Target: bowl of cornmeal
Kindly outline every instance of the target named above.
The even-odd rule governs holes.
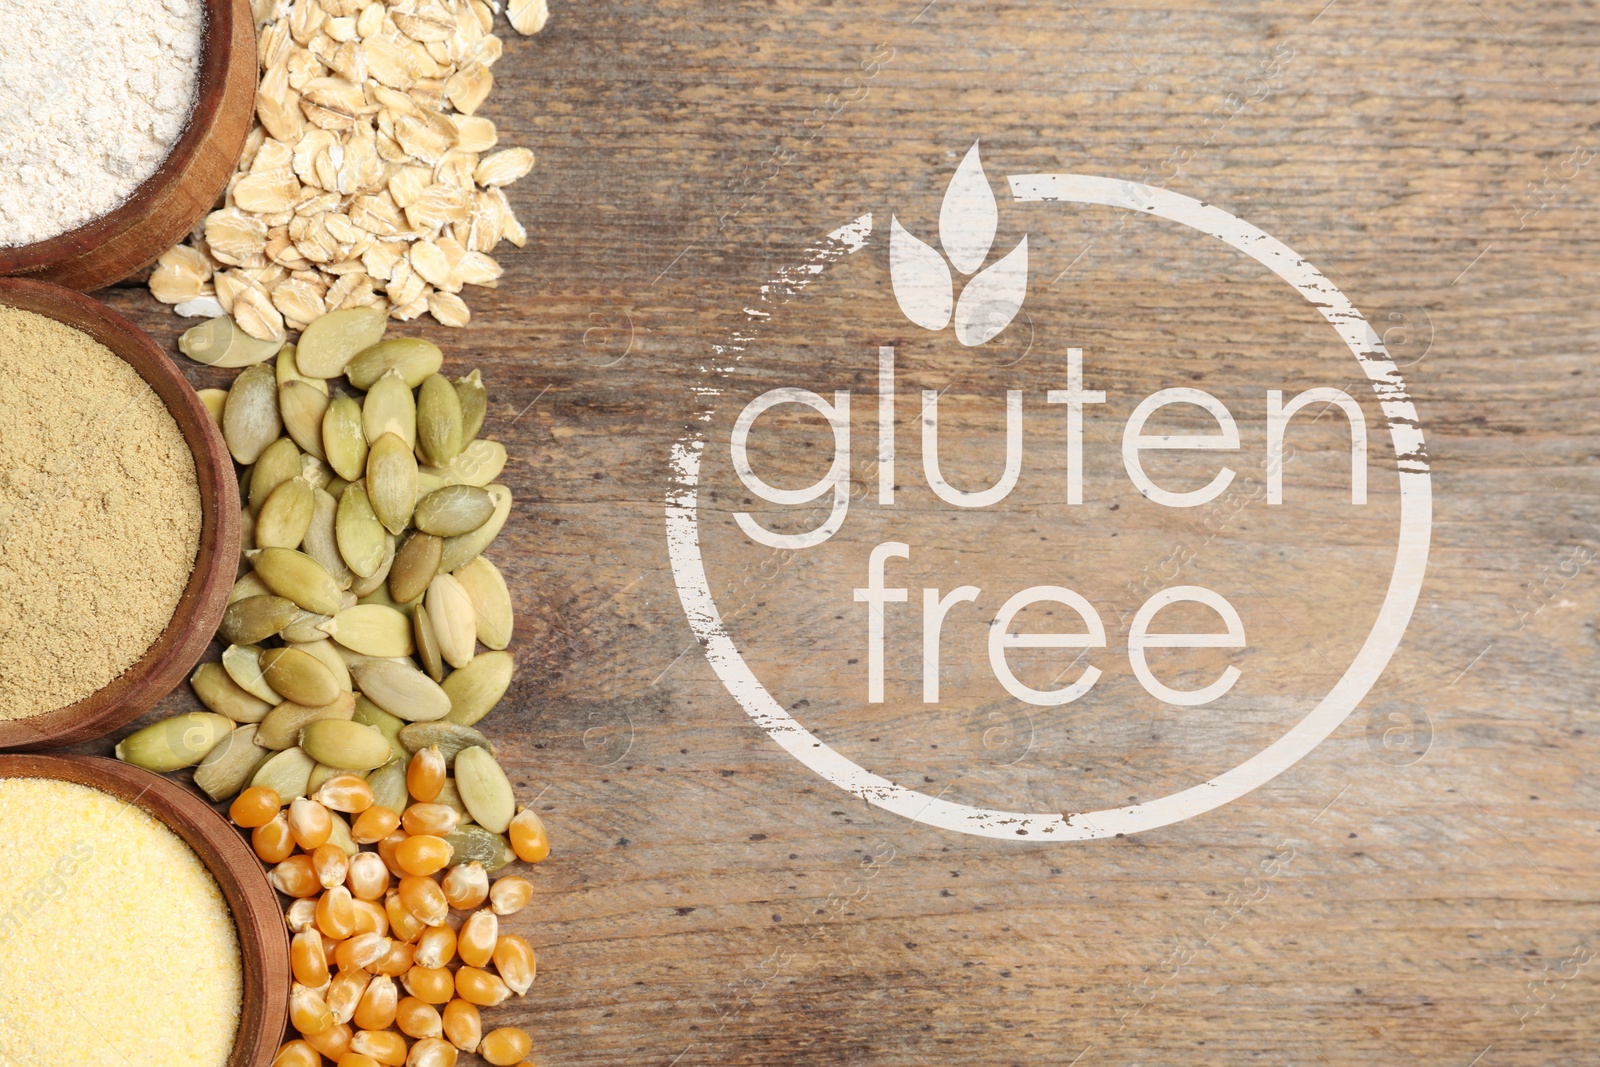
[[[0,277],[0,577],[0,749],[59,745],[101,736],[148,711],[192,670],[218,625],[236,574],[240,535],[238,490],[225,444],[201,401],[156,343],[126,319],[90,298],[49,283]]]

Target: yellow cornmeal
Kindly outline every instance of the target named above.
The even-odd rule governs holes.
[[[237,1028],[242,988],[242,970],[235,922],[217,883],[192,850],[174,832],[142,810],[99,790],[52,779],[0,778],[0,856],[5,857],[5,877],[0,880],[0,1065],[37,1067],[222,1067],[230,1056]]]

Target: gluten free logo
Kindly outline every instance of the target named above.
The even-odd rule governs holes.
[[[859,354],[877,370],[877,390],[855,413],[863,425],[875,408],[876,438],[863,450],[861,426],[852,427],[852,390],[788,384],[767,389],[743,405],[729,427],[714,431],[719,399],[739,384],[745,360],[777,314],[875,241],[874,217],[864,215],[830,233],[795,264],[759,288],[740,323],[704,360],[703,406],[674,450],[665,519],[669,553],[682,605],[709,662],[733,698],[771,739],[826,781],[881,808],[947,830],[1011,840],[1082,840],[1146,831],[1214,810],[1269,781],[1312,751],[1359,706],[1404,635],[1423,579],[1430,540],[1431,490],[1422,431],[1406,386],[1377,333],[1331,280],[1282,242],[1224,209],[1171,190],[1086,174],[1042,173],[1006,176],[1011,205],[1060,205],[1062,211],[1138,214],[1227,247],[1289,285],[1312,305],[1349,356],[1338,374],[1373,390],[1393,452],[1398,516],[1391,571],[1374,616],[1362,621],[1366,633],[1337,679],[1272,740],[1224,772],[1156,797],[1090,811],[1025,810],[958,802],[880,774],[828,744],[794,713],[808,702],[779,703],[737,645],[708,579],[702,524],[728,519],[707,513],[701,500],[708,450],[762,503],[816,518],[806,529],[768,523],[751,510],[736,511],[731,520],[745,541],[794,559],[816,550],[844,529],[854,506],[894,511],[897,491],[914,475],[896,454],[897,413],[915,399],[923,481],[953,520],[1003,510],[1022,473],[1025,410],[1051,409],[1066,428],[1064,504],[1083,504],[1085,421],[1108,403],[1082,346],[1033,328],[1032,350],[1059,372],[1059,387],[1028,397],[1022,389],[1005,389],[1005,458],[999,476],[984,489],[959,489],[942,475],[938,389],[907,397],[896,387],[897,351],[888,337]],[[1014,706],[1067,714],[1115,669],[1136,679],[1144,698],[1170,708],[1199,708],[1225,698],[1243,674],[1232,662],[1201,682],[1162,676],[1151,649],[1250,650],[1251,632],[1227,595],[1197,582],[1172,582],[1153,590],[1127,618],[1124,662],[1111,647],[1106,621],[1090,597],[1062,582],[1026,586],[987,610],[986,663]],[[1029,237],[994,255],[1001,209],[974,144],[948,181],[936,232],[923,239],[891,217],[885,285],[908,323],[970,347],[992,342],[1014,321],[1029,298]],[[1181,511],[1218,501],[1239,474],[1227,462],[1242,440],[1235,414],[1220,398],[1192,385],[1165,385],[1141,399],[1121,425],[1119,457],[1127,478],[1149,507]],[[860,562],[859,582],[825,605],[832,617],[842,618],[847,597],[860,624],[859,697],[863,709],[886,700],[886,628],[921,623],[922,703],[938,705],[947,620],[997,592],[966,584],[915,589],[895,583],[892,570],[938,544],[880,540]],[[1265,390],[1265,508],[1283,507],[1286,438],[1296,414],[1310,408],[1341,416],[1349,437],[1347,506],[1361,509],[1367,500],[1367,421],[1361,407],[1344,388],[1320,385],[1295,392]],[[825,420],[832,439],[832,463],[812,485],[778,489],[758,471],[750,443],[764,412],[806,407]],[[1177,453],[1218,453],[1213,478],[1197,488],[1179,490],[1162,483],[1159,458]],[[1029,649],[1065,650],[1065,669],[1046,686],[1020,676],[1012,657]],[[1179,434],[1152,429],[1175,408],[1209,419],[1210,433]],[[873,501],[853,493],[852,450],[870,453],[877,484]],[[1058,632],[1023,632],[1018,616],[1043,609],[1060,620]],[[1212,625],[1175,628],[1169,608],[1188,620],[1203,614]]]

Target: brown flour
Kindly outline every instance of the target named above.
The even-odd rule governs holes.
[[[0,307],[0,719],[18,719],[64,707],[103,687],[142,656],[169,622],[195,563],[201,526],[200,500],[193,459],[177,425],[159,398],[129,365],[86,334],[31,312]]]

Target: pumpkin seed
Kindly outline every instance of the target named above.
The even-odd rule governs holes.
[[[379,658],[397,658],[411,655],[414,647],[411,621],[402,613],[392,608],[376,604],[357,605],[340,612],[320,628],[341,645],[363,655]]]
[[[461,439],[464,446],[475,439],[481,428],[486,414],[487,404],[487,394],[479,369],[475,369],[466,376],[456,379],[454,385],[462,413],[462,430]]]
[[[509,842],[501,835],[493,833],[481,826],[475,825],[466,825],[445,836],[445,841],[453,847],[452,863],[479,862],[489,874],[497,871],[516,859]]]
[[[304,540],[314,516],[315,504],[314,489],[304,478],[296,477],[279,485],[265,501],[257,518],[255,529],[255,542],[258,547],[293,549],[298,548]]]
[[[366,467],[366,488],[372,508],[389,532],[398,535],[409,525],[417,500],[417,466],[412,449],[396,434],[386,433],[374,442],[368,455]]]
[[[374,512],[362,483],[356,482],[348,486],[339,500],[336,521],[336,535],[340,554],[355,576],[365,578],[374,574],[382,562],[389,534]]]
[[[230,604],[246,597],[260,595],[270,595],[270,591],[255,573],[251,570],[237,580],[230,594],[228,602]]]
[[[514,623],[514,617],[509,591],[502,574],[492,562],[481,554],[454,572],[454,576],[465,591],[474,609],[477,640],[487,648],[501,651],[509,646]]]
[[[193,778],[195,785],[214,801],[228,800],[241,791],[260,767],[274,753],[255,743],[256,726],[250,723],[232,731],[212,749],[196,768]]]
[[[323,418],[321,429],[324,455],[332,468],[345,481],[352,482],[362,477],[367,459],[368,447],[362,424],[362,407],[352,398],[341,393],[330,402]]]
[[[227,673],[220,663],[211,662],[200,665],[191,677],[190,683],[196,695],[209,710],[241,723],[256,723],[263,719],[276,702],[265,701],[239,686]]]
[[[263,505],[273,491],[283,483],[301,475],[303,469],[300,452],[291,438],[279,437],[263,450],[252,469],[248,491],[241,491],[241,496],[249,505],[251,513],[258,516]]]
[[[319,628],[331,618],[330,616],[301,611],[279,634],[285,641],[296,644],[304,644],[326,640],[327,634]]]
[[[375,769],[392,759],[392,751],[388,741],[377,729],[351,721],[334,719],[325,719],[309,723],[300,731],[300,747],[316,761],[331,766],[365,771]]]
[[[420,531],[442,537],[450,537],[468,533],[478,528],[494,514],[495,500],[485,489],[466,485],[452,485],[437,490],[423,497],[417,504],[412,521]]]
[[[424,604],[418,603],[413,610],[411,619],[413,630],[415,652],[425,671],[435,682],[441,682],[444,678],[444,664],[439,648],[436,633]]]
[[[462,726],[471,726],[488,714],[504,696],[513,678],[515,663],[511,654],[503,651],[489,651],[477,656],[465,666],[451,673],[444,681],[442,687],[451,702],[451,710],[447,718],[449,722]]]
[[[325,460],[306,452],[301,458],[301,476],[315,488],[325,489],[336,480],[336,476]]]
[[[254,548],[254,517],[248,506],[241,506],[240,532],[241,560],[243,554]],[[242,498],[245,491],[244,483],[241,483],[241,494]]]
[[[330,405],[325,383],[322,392],[305,380],[292,380],[278,386],[278,399],[281,416],[287,433],[302,450],[320,459],[325,455],[322,437],[322,424]]]
[[[330,810],[330,835],[328,843],[333,844],[340,848],[348,859],[355,856],[360,849],[351,836],[349,821],[339,812]],[[337,774],[349,774],[354,772],[346,769],[326,768]],[[313,792],[308,781],[308,793]]]
[[[240,464],[253,464],[268,445],[278,438],[282,426],[277,404],[277,389],[272,369],[259,364],[248,368],[237,377],[230,388],[223,415],[223,433],[231,455]]]
[[[461,799],[453,777],[446,777],[439,793],[433,802],[449,807],[458,813],[462,824],[469,824],[471,820],[464,804]]]
[[[188,712],[150,724],[130,735],[116,745],[115,754],[118,759],[150,771],[169,772],[198,764],[234,727],[234,723],[224,716],[207,712]]]
[[[441,554],[440,571],[451,572],[463,566],[489,546],[503,527],[511,511],[512,501],[510,490],[505,486],[497,483],[486,487],[488,492],[495,500],[495,511],[485,523],[473,531],[446,539]]]
[[[431,466],[420,468],[419,477],[435,479],[441,484],[464,484],[483,487],[493,482],[503,470],[507,461],[507,455],[503,445],[496,441],[474,440],[465,446],[460,454],[448,465],[441,467]]]
[[[407,804],[408,796],[406,790],[405,778],[406,766],[402,759],[396,758],[371,772],[367,777],[367,781],[373,792],[373,801],[375,806],[381,806],[397,813],[403,812]]]
[[[251,336],[237,326],[229,315],[221,315],[184,331],[178,341],[179,350],[190,359],[205,365],[223,368],[238,368],[260,363],[273,357],[281,346],[281,342],[260,340]]]
[[[383,710],[364,696],[357,696],[353,720],[372,727],[380,731],[390,742],[396,760],[408,760],[410,754],[399,740],[399,733],[407,725],[406,721]]]
[[[220,431],[222,427],[223,412],[228,391],[215,388],[197,390],[197,395],[206,409],[215,427]]]
[[[325,615],[337,614],[343,604],[340,587],[324,566],[307,554],[296,550],[277,548],[264,548],[253,551],[249,556],[252,565],[265,583],[279,596],[286,597],[305,610]]]
[[[402,439],[410,449],[416,449],[416,401],[397,371],[391,370],[381,377],[367,394],[362,405],[363,432],[370,446],[386,433],[393,433]]]
[[[338,376],[357,354],[377,343],[381,338],[387,324],[386,313],[371,306],[359,306],[330,312],[311,322],[302,333],[296,353],[296,363],[301,372],[309,376],[326,379]]]
[[[308,385],[320,392],[325,397],[329,396],[328,384],[326,380],[305,375],[299,369],[297,359],[297,346],[291,343],[286,343],[278,351],[275,366],[275,376],[280,389],[290,382],[297,381]]]
[[[438,346],[420,338],[400,337],[381,341],[359,353],[345,368],[345,372],[352,385],[359,389],[367,390],[389,370],[399,370],[408,389],[415,389],[430,375],[438,371],[442,363],[442,353]]]
[[[515,803],[513,789],[504,771],[489,751],[480,747],[465,748],[457,754],[454,761],[454,775],[458,791],[469,813],[478,825],[496,834],[504,833],[515,813]]]
[[[371,594],[384,586],[392,566],[396,551],[396,538],[385,530],[383,534],[383,555],[378,567],[370,576],[357,578],[351,585],[350,590],[359,599]]]
[[[308,780],[307,795],[313,799],[317,799],[315,795],[320,788],[331,778],[341,775],[354,775],[362,778],[367,772],[362,770],[334,767],[318,762],[314,767]],[[330,808],[330,815],[335,813]]]
[[[428,616],[437,640],[441,657],[453,667],[462,668],[470,662],[475,651],[476,625],[472,604],[464,589],[452,575],[442,573],[435,576],[429,586],[426,601]]]
[[[253,644],[278,633],[293,621],[300,610],[293,601],[277,595],[248,596],[228,606],[224,613],[218,632],[223,639],[233,644]]]
[[[353,694],[341,692],[335,700],[326,705],[310,706],[286,701],[273,708],[258,726],[257,743],[265,747],[279,750],[293,747],[302,728],[310,723],[327,719],[348,720],[352,718],[356,700]]]
[[[397,602],[390,596],[387,584],[380,586],[369,595],[358,599],[358,603],[365,605],[379,605],[391,608],[405,615],[409,618],[415,606],[421,602],[421,597],[405,603]]]
[[[260,654],[261,670],[266,683],[288,700],[302,705],[325,706],[338,699],[343,691],[333,673],[318,658],[299,648],[290,646],[268,650]]]
[[[251,780],[251,785],[272,789],[285,802],[307,795],[310,776],[317,762],[297,747],[290,747],[277,752],[258,768]]]
[[[464,417],[460,398],[454,386],[440,374],[433,374],[422,382],[416,401],[416,413],[419,451],[428,463],[437,466],[447,465],[460,454],[464,440]]]
[[[444,542],[440,537],[415,531],[399,547],[389,578],[389,592],[394,599],[403,603],[414,600],[425,593],[429,584],[437,573]]]
[[[240,645],[234,644],[225,649],[221,656],[221,665],[232,681],[242,689],[259,699],[273,705],[280,703],[284,698],[264,677],[259,661],[263,649],[255,645]]]
[[[337,545],[337,518],[338,502],[333,495],[324,490],[314,490],[314,508],[312,520],[302,541],[302,550],[321,565],[334,579],[336,585],[343,589],[352,587],[355,577],[348,567]]]
[[[407,721],[432,721],[444,718],[450,712],[450,700],[442,688],[406,660],[366,659],[351,665],[351,673],[360,691],[381,708]]]
[[[301,643],[296,646],[308,654],[313,656],[327,668],[341,691],[353,692],[354,686],[348,667],[338,654],[331,640],[323,639]]]
[[[409,755],[431,746],[437,746],[444,757],[448,766],[454,759],[457,753],[469,747],[481,747],[494,754],[493,745],[485,735],[475,729],[446,721],[407,724],[398,732],[398,739]]]

